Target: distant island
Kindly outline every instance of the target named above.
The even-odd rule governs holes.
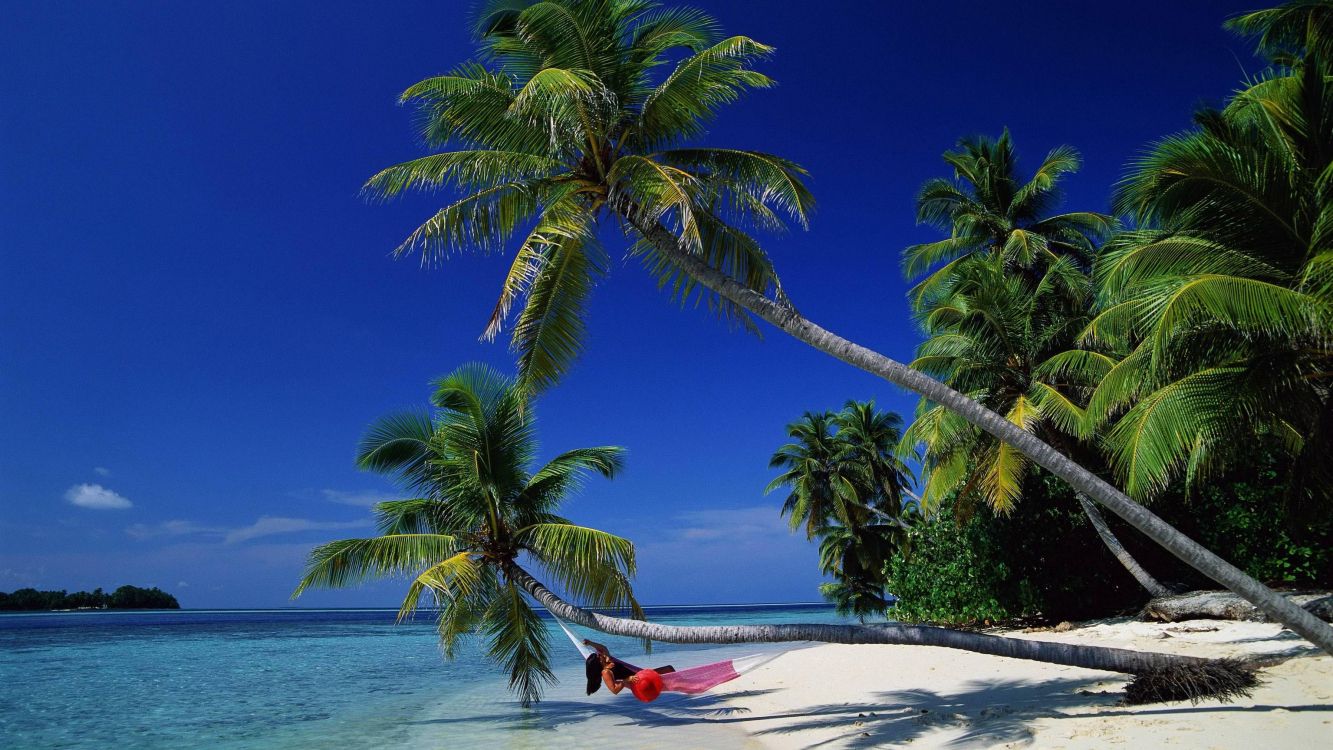
[[[157,588],[142,588],[126,585],[109,594],[98,588],[91,592],[41,591],[31,588],[20,589],[10,593],[0,592],[0,611],[42,611],[88,609],[180,609],[180,605],[174,596]]]

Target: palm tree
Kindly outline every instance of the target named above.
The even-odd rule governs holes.
[[[788,516],[792,531],[804,525],[807,539],[811,539],[832,520],[836,519],[846,525],[853,523],[853,508],[860,503],[852,465],[846,461],[846,446],[839,441],[836,432],[836,417],[828,412],[812,413],[807,411],[800,420],[787,426],[787,434],[794,441],[780,447],[771,458],[769,467],[783,470],[765,489],[766,494],[780,487],[788,487],[790,491],[781,509],[781,515]]]
[[[839,613],[864,616],[883,612],[887,605],[885,563],[906,540],[912,508],[919,507],[919,503],[905,505],[903,499],[912,474],[893,452],[901,436],[901,419],[897,414],[878,410],[873,402],[848,401],[839,413],[807,413],[786,428],[793,441],[777,449],[769,466],[783,471],[767,485],[766,494],[784,486],[790,490],[780,512],[789,517],[792,531],[804,525],[808,539],[820,536],[820,569],[836,579],[820,586],[822,594],[835,604]]]
[[[772,80],[749,67],[772,49],[740,35],[717,41],[717,23],[699,11],[659,7],[643,0],[495,0],[481,9],[478,26],[483,60],[413,85],[401,98],[422,108],[425,140],[433,148],[461,147],[393,166],[372,177],[365,189],[387,199],[410,189],[458,191],[462,196],[429,218],[399,246],[399,255],[419,251],[427,264],[455,251],[496,252],[526,227],[484,335],[494,337],[521,299],[513,334],[523,388],[535,391],[550,385],[566,372],[582,347],[584,302],[608,264],[594,228],[606,216],[634,237],[630,252],[680,297],[704,294],[718,314],[749,327],[754,315],[819,350],[937,402],[1015,448],[1129,522],[1181,558],[1333,654],[1333,629],[1189,539],[1103,480],[1017,426],[929,376],[836,335],[801,315],[781,288],[769,260],[749,231],[781,229],[783,215],[803,226],[812,203],[800,166],[779,157],[742,149],[678,147],[699,134],[721,106]]]
[[[1072,349],[1077,332],[1089,322],[1090,282],[1067,256],[1049,262],[1035,286],[1009,268],[1002,254],[975,255],[970,262],[956,266],[947,282],[948,293],[921,304],[919,313],[928,337],[911,366],[930,373],[1066,453],[1081,456],[1083,466],[1100,463],[1085,428],[1085,403],[1099,372],[1109,368],[1109,359],[1096,353]],[[943,408],[923,400],[914,423],[906,430],[899,450],[905,455],[922,455],[923,503],[932,510],[952,494],[965,504],[979,498],[999,514],[1008,514],[1020,499],[1030,467],[1025,456]],[[1111,553],[1153,597],[1171,593],[1130,556],[1093,505],[1080,495],[1080,506]]]
[[[418,498],[378,503],[375,508],[380,536],[330,542],[313,549],[294,598],[311,588],[346,587],[374,578],[407,577],[412,579],[399,611],[399,620],[411,616],[426,598],[439,609],[438,630],[447,657],[452,657],[462,636],[484,633],[488,655],[510,672],[510,685],[526,706],[539,699],[544,684],[554,681],[546,628],[531,603],[533,599],[557,614],[587,625],[589,616],[603,619],[615,634],[637,621],[594,615],[557,597],[522,566],[535,565],[575,596],[598,608],[626,610],[643,619],[629,582],[635,571],[634,548],[629,540],[575,524],[554,512],[588,472],[613,477],[621,468],[623,449],[615,447],[582,448],[565,452],[530,472],[536,451],[534,414],[523,389],[485,365],[466,365],[435,383],[435,414],[408,412],[386,416],[371,425],[361,443],[356,461],[362,468],[391,475]],[[1057,644],[1033,648],[1033,642],[903,626],[921,642],[1065,663],[1077,663],[1138,674],[1202,664],[1242,690],[1254,680],[1250,673],[1198,659]],[[759,640],[829,639],[833,642],[887,642],[873,628],[857,633],[812,626],[788,626]],[[663,641],[728,643],[754,640],[755,628],[728,628],[730,635],[719,638],[717,628],[655,628]]]
[[[390,415],[372,425],[361,443],[357,461],[362,468],[396,477],[419,498],[378,503],[374,508],[381,536],[330,542],[311,551],[305,574],[292,597],[312,587],[345,587],[376,577],[412,577],[398,619],[410,616],[423,599],[430,598],[439,609],[438,630],[446,655],[452,657],[459,639],[468,633],[485,633],[488,655],[509,670],[510,686],[526,705],[539,698],[542,685],[553,680],[546,629],[510,568],[520,559],[530,560],[571,593],[597,607],[625,608],[642,617],[629,582],[635,571],[634,547],[628,540],[570,522],[555,512],[588,472],[611,478],[621,469],[623,450],[617,447],[580,448],[560,454],[534,471],[530,469],[536,454],[534,418],[522,392],[513,381],[482,365],[468,365],[437,381],[434,396],[435,415],[414,412]]]
[[[1234,26],[1260,35],[1278,65],[1222,109],[1198,112],[1195,130],[1164,139],[1139,161],[1120,189],[1116,203],[1142,227],[1116,236],[1096,268],[1100,313],[1083,334],[1087,344],[1120,355],[1091,400],[1090,415],[1093,425],[1104,429],[1115,473],[1131,496],[1150,499],[1181,478],[1190,486],[1249,460],[1256,442],[1276,443],[1290,460],[1290,499],[1297,508],[1327,507],[1333,495],[1333,281],[1333,67],[1323,53],[1333,32],[1333,4],[1301,2],[1240,18]],[[1308,38],[1310,53],[1291,56],[1293,42]],[[1297,28],[1313,36],[1291,36]]]
[[[954,181],[936,177],[923,186],[917,198],[917,222],[928,224],[950,234],[946,239],[911,246],[903,252],[903,269],[908,278],[922,277],[910,294],[918,311],[935,297],[946,295],[957,270],[976,257],[995,258],[1006,268],[1035,281],[1049,264],[1070,257],[1085,269],[1094,257],[1097,239],[1107,233],[1115,224],[1109,216],[1091,212],[1051,213],[1058,199],[1060,178],[1077,170],[1081,159],[1075,149],[1064,145],[1053,149],[1026,183],[1016,175],[1017,157],[1007,128],[998,139],[975,137],[960,139],[957,150],[945,152],[943,159],[955,169]]]
[[[910,488],[914,480],[911,469],[898,457],[896,449],[901,437],[903,422],[901,416],[894,412],[878,410],[873,400],[863,402],[849,400],[837,415],[838,439],[845,447],[846,461],[860,470],[862,488],[859,493],[865,503],[879,518],[893,521],[901,516],[905,508],[919,505],[921,500],[912,495]],[[904,496],[912,498],[910,503]]]

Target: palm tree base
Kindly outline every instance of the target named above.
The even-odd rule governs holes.
[[[1146,671],[1135,676],[1126,688],[1125,704],[1137,705],[1188,700],[1195,704],[1209,698],[1226,703],[1240,697],[1246,697],[1259,682],[1254,667],[1235,659],[1221,659],[1193,664],[1180,664]]]

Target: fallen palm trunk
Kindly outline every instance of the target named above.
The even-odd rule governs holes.
[[[1142,619],[1150,621],[1173,622],[1192,619],[1211,619],[1260,622],[1272,619],[1248,601],[1229,591],[1195,591],[1189,593],[1155,598],[1146,605],[1141,615]],[[1325,592],[1304,594],[1285,594],[1288,599],[1325,621],[1333,621],[1333,597]]]
[[[916,645],[954,648],[978,653],[1135,675],[1126,697],[1131,702],[1150,702],[1215,698],[1225,701],[1248,694],[1257,681],[1253,669],[1236,660],[1216,660],[1152,652],[1021,639],[928,626],[891,623],[871,625],[806,624],[701,626],[675,626],[607,616],[586,610],[561,599],[522,568],[513,564],[506,565],[505,574],[556,616],[579,625],[615,635],[670,643],[701,644],[765,643],[803,641],[850,644]]]

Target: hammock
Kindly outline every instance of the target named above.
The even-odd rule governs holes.
[[[662,690],[692,695],[705,692],[716,686],[730,681],[781,656],[783,652],[769,654],[760,654],[741,657],[676,671],[660,675]],[[569,629],[562,620],[552,614],[553,618],[585,659],[595,651],[584,645]],[[640,668],[617,659],[632,671],[641,672]]]

